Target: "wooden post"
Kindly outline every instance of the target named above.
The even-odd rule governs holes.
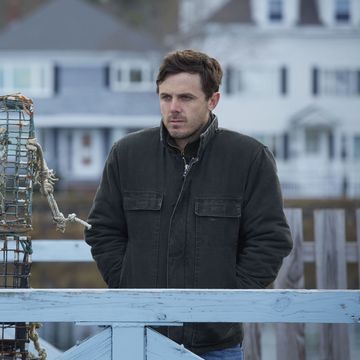
[[[146,360],[202,360],[202,358],[196,355],[188,350],[182,345],[180,345],[150,328],[146,328]]]
[[[360,289],[360,209],[357,209],[356,212],[356,225],[357,243],[357,251],[358,273],[358,285]]]
[[[244,335],[243,346],[245,358],[248,360],[261,360],[262,356],[261,355],[261,330],[260,328],[261,324],[255,323],[245,323],[244,326]]]
[[[293,242],[293,248],[288,257],[284,259],[284,261],[274,285],[275,288],[280,289],[304,289],[304,274],[303,251],[303,232],[302,209],[286,209],[286,215],[291,231]],[[295,360],[305,360],[305,345],[304,324],[300,323],[296,324],[277,323],[275,327],[276,334],[277,354],[277,360],[286,360],[290,359]]]
[[[145,331],[144,324],[131,324],[127,325],[118,323],[120,324],[112,324],[112,359],[122,359],[145,360],[145,344],[144,340],[145,336]]]
[[[345,210],[335,209],[333,210],[315,210],[315,239],[316,261],[316,276],[318,289],[347,289],[346,260],[345,221]],[[328,324],[320,326],[320,359],[335,360],[341,359],[346,360],[350,360],[349,339],[348,329],[347,325],[341,325]]]

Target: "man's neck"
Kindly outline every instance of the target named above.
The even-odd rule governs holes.
[[[183,154],[187,145],[195,142],[199,139],[201,134],[207,129],[211,122],[211,117],[210,115],[208,122],[206,123],[193,134],[188,138],[184,139],[179,138],[181,139],[172,138],[172,139],[176,145],[176,146]]]

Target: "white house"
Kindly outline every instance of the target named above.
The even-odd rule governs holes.
[[[212,0],[210,8],[205,0],[182,0],[181,33],[178,37],[176,46],[196,48],[209,53],[220,60],[225,70],[222,99],[217,109],[221,125],[255,136],[269,146],[276,155],[279,173],[285,196],[290,197],[336,197],[344,195],[351,197],[360,196],[360,0]],[[206,15],[197,17],[188,15],[206,8]]]
[[[179,34],[168,39],[167,47],[176,48],[192,47],[207,52],[221,61],[224,71],[221,102],[216,110],[222,126],[254,136],[269,146],[276,156],[281,183],[286,197],[360,197],[360,0],[179,0]],[[82,0],[51,0],[28,16],[7,27],[0,35],[0,93],[4,94],[20,91],[34,99],[37,132],[50,165],[62,179],[61,186],[97,184],[105,158],[113,142],[128,132],[136,129],[157,125],[160,120],[159,108],[154,83],[156,72],[165,47],[152,39],[150,35],[129,28],[116,18]]]
[[[159,111],[154,78],[163,49],[150,35],[130,28],[116,18],[83,0],[52,0],[35,10],[30,16],[13,23],[0,34],[0,94],[20,92],[33,99],[35,106],[35,123],[38,140],[42,144],[49,166],[54,169],[61,180],[58,186],[95,186],[98,182],[108,152],[113,142],[128,132],[142,128],[157,125],[160,121]]]

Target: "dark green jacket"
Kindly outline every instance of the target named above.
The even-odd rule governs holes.
[[[163,126],[130,134],[116,143],[109,154],[98,190],[88,220],[93,229],[86,231],[86,241],[91,246],[92,254],[105,281],[111,288],[195,288],[254,289],[265,288],[275,279],[283,259],[291,249],[291,237],[283,211],[282,198],[273,156],[265,146],[253,139],[235,132],[218,128],[216,116],[196,143],[187,146],[184,157],[177,149],[169,145],[168,133]],[[183,327],[170,328],[168,335],[198,354],[212,350],[225,348],[242,342],[242,329],[240,324],[187,324]]]

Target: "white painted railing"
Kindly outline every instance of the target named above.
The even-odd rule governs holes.
[[[269,322],[290,323],[356,323],[360,325],[360,290],[188,290],[176,289],[172,290],[150,289],[143,290],[131,289],[90,289],[35,290],[29,289],[0,289],[0,322],[74,322],[85,324],[109,325],[109,327],[89,340],[65,352],[57,359],[110,359],[152,360],[169,359],[201,359],[182,347],[146,326],[153,325],[176,326],[186,322],[240,322],[263,323]]]

